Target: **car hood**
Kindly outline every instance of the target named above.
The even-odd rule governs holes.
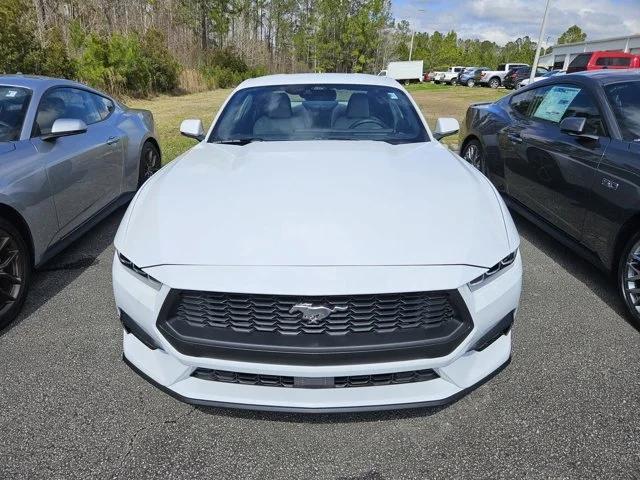
[[[259,142],[241,146],[200,144],[158,172],[142,189],[129,207],[116,238],[116,247],[140,267],[159,265],[297,266],[444,265],[461,264],[490,267],[510,252],[502,209],[494,190],[482,175],[437,142],[397,145],[368,141],[301,141],[297,142]]]

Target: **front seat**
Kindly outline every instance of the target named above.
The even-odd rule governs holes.
[[[257,119],[254,125],[253,130],[254,135],[259,136],[265,134],[290,134],[294,129],[294,121],[292,117],[292,111],[291,104],[288,94],[281,92],[270,94],[264,106],[264,114]]]
[[[335,129],[347,129],[349,128],[358,121],[363,119],[370,118],[370,113],[369,100],[367,94],[363,93],[353,93],[349,99],[346,110],[342,115],[337,117],[333,125]]]

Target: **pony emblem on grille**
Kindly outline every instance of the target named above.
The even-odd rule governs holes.
[[[298,312],[302,313],[302,319],[307,320],[311,323],[315,323],[329,316],[333,313],[341,311],[346,311],[347,307],[334,306],[333,308],[322,306],[315,306],[310,303],[302,303],[294,305],[290,310],[289,313],[294,313]]]

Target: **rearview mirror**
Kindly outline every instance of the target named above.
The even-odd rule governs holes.
[[[61,137],[70,136],[85,133],[87,130],[87,126],[85,122],[78,119],[61,118],[54,121],[50,133],[46,134],[41,137],[44,141],[54,140]]]
[[[559,125],[561,132],[571,135],[578,136],[585,138],[594,139],[598,139],[598,136],[584,133],[586,125],[586,118],[582,117],[567,117],[562,120]]]
[[[182,121],[180,128],[181,134],[189,138],[192,138],[200,141],[204,140],[205,136],[203,125],[201,120],[197,119],[187,119]]]
[[[450,118],[444,117],[437,120],[436,125],[434,132],[434,136],[436,140],[440,140],[445,137],[453,135],[459,132],[460,127],[459,122],[454,118]]]

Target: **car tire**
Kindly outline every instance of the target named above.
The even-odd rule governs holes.
[[[489,80],[489,86],[494,89],[496,89],[500,87],[501,83],[500,79],[496,77],[495,77]]]
[[[144,143],[141,153],[139,165],[139,171],[138,188],[142,186],[154,173],[160,169],[161,165],[161,158],[160,153],[155,144],[150,141]]]
[[[630,317],[636,326],[640,328],[640,280],[632,279],[635,277],[640,277],[640,231],[638,231],[628,240],[622,251],[617,270],[617,284]],[[639,292],[635,292],[636,288]]]
[[[461,156],[470,164],[481,172],[486,175],[487,173],[486,161],[485,157],[484,150],[480,142],[476,139],[472,139],[465,143],[461,152]]]
[[[32,262],[30,252],[24,237],[14,225],[0,217],[0,331],[12,322],[20,311],[27,296],[31,278],[32,268]]]
[[[434,81],[434,84],[440,84],[440,82],[438,81]]]
[[[467,87],[474,87],[475,85],[475,80],[473,79],[469,79],[466,83]]]
[[[451,86],[456,86],[458,82],[457,79],[456,80],[455,78],[451,80],[450,83]]]

